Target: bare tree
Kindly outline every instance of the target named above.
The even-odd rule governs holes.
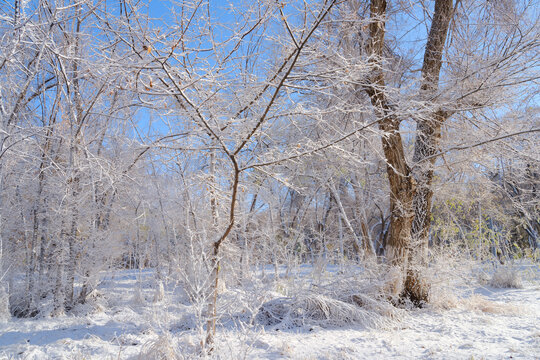
[[[368,39],[365,43],[366,61],[373,73],[360,82],[369,98],[383,134],[382,142],[390,187],[390,204],[391,209],[390,230],[387,247],[387,256],[389,263],[401,267],[406,277],[403,290],[398,283],[394,291],[418,304],[427,300],[429,287],[420,277],[414,264],[425,263],[432,207],[434,167],[440,148],[441,133],[450,116],[459,112],[468,112],[477,109],[501,107],[501,103],[494,101],[492,93],[499,88],[511,89],[517,85],[533,81],[536,77],[528,68],[534,65],[531,55],[538,46],[535,29],[535,20],[531,20],[527,14],[529,6],[525,3],[516,5],[511,9],[515,17],[496,21],[497,30],[490,29],[482,39],[482,55],[474,56],[472,49],[451,43],[463,38],[478,37],[488,26],[485,21],[492,20],[491,11],[498,11],[474,1],[454,3],[450,0],[436,1],[427,32],[427,40],[423,49],[423,58],[419,80],[413,78],[413,83],[418,86],[415,102],[411,99],[409,94],[402,94],[387,83],[391,80],[389,64],[395,63],[396,56],[389,51],[385,38],[387,21],[390,17],[387,2],[383,0],[372,0],[369,5],[369,23],[366,29]],[[408,161],[400,126],[407,118],[416,121],[414,151],[412,162]],[[404,5],[396,4],[392,11],[419,11]],[[460,62],[471,62],[475,68],[464,69]],[[452,41],[447,40],[451,24],[453,24]],[[444,54],[450,55],[444,67]],[[476,10],[468,13],[469,6]],[[411,59],[412,64],[418,60]]]

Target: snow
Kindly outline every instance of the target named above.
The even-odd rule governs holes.
[[[220,300],[221,317],[213,357],[220,359],[420,359],[533,359],[540,358],[540,272],[537,266],[529,266],[523,272],[522,288],[498,288],[458,277],[446,288],[440,287],[441,296],[433,304],[421,309],[402,310],[404,315],[387,322],[385,326],[367,326],[363,324],[352,324],[337,326],[306,322],[289,328],[254,325],[249,325],[263,303],[281,298],[287,283],[283,278],[278,282],[270,277],[263,279],[254,276],[249,291],[228,285]],[[162,300],[156,298],[156,282],[153,271],[120,270],[104,279],[88,304],[76,308],[68,315],[56,318],[10,319],[0,324],[0,359],[118,359],[193,358],[198,354],[200,340],[204,337],[203,321],[197,316],[203,307],[191,303],[176,281],[167,278],[157,289]],[[323,275],[330,278],[340,276],[331,268]],[[298,272],[308,277],[310,267],[303,266]]]

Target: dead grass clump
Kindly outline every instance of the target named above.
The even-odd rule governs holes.
[[[138,357],[139,360],[179,360],[184,358],[180,355],[175,346],[172,338],[167,334],[162,334],[157,339],[148,341],[144,344]]]
[[[522,280],[519,272],[516,268],[509,266],[504,266],[502,267],[498,267],[493,274],[489,282],[490,286],[498,288],[523,288]]]
[[[460,300],[459,298],[455,293],[455,289],[448,286],[441,286],[444,284],[437,284],[431,287],[430,295],[430,299],[429,303],[433,308],[447,310],[459,307]]]
[[[482,296],[478,295],[473,295],[469,298],[461,300],[464,308],[475,311],[480,311],[486,313],[494,314],[511,315],[518,315],[523,313],[523,310],[516,305],[497,302],[489,300]]]
[[[392,321],[397,319],[396,310],[390,304],[386,305],[363,295],[353,295],[345,296],[339,299],[316,293],[308,293],[292,298],[282,298],[274,299],[263,304],[255,317],[255,321],[260,325],[286,329],[307,325],[314,325],[323,327],[332,326],[358,325],[368,328],[378,328],[388,326]]]
[[[455,294],[456,288],[436,286],[430,294],[430,304],[433,308],[447,310],[459,308],[474,311],[479,311],[492,314],[515,315],[522,314],[524,310],[513,304],[497,302],[490,300],[478,294],[474,294],[469,297],[459,296]]]
[[[291,298],[276,298],[263,303],[255,317],[255,323],[265,326],[270,326],[283,325],[279,327],[288,326],[293,327],[300,325],[291,318],[292,309],[294,306],[294,300]]]
[[[396,308],[390,301],[380,299],[376,299],[372,297],[362,294],[353,294],[346,297],[346,302],[355,304],[365,309],[373,312],[384,317],[396,320],[401,320],[404,312],[400,309]]]
[[[303,316],[322,326],[341,326],[349,324],[361,325],[367,327],[377,327],[380,316],[375,312],[367,310],[355,304],[324,296],[324,295],[313,294],[309,296],[305,296],[298,299],[296,303]]]

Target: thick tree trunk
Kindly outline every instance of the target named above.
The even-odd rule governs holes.
[[[433,167],[435,160],[434,156],[438,150],[441,133],[441,127],[449,115],[445,111],[435,107],[426,117],[417,119],[416,139],[413,160],[415,167],[413,172],[418,185],[418,190],[414,200],[415,218],[412,230],[413,237],[419,241],[421,248],[427,249],[427,245],[431,216],[431,200],[434,192],[431,187],[433,178]],[[430,101],[435,98],[438,90],[439,77],[442,64],[442,57],[449,26],[453,13],[453,0],[437,0],[435,4],[434,15],[429,34],[424,57],[422,72],[421,96]]]
[[[448,117],[448,113],[433,104],[434,108],[426,117],[417,119],[416,139],[413,160],[415,167],[413,172],[417,185],[417,191],[414,198],[413,206],[415,215],[411,231],[414,251],[411,255],[411,259],[417,267],[410,268],[408,272],[405,287],[407,297],[416,302],[428,301],[429,285],[421,280],[420,270],[426,264],[431,216],[431,209],[433,193],[432,185],[434,172],[433,167],[435,160],[434,156],[438,150],[442,125]],[[437,94],[443,53],[450,22],[453,14],[453,0],[436,0],[433,19],[427,41],[422,70],[422,76],[421,95],[428,103],[433,102]]]
[[[418,185],[413,204],[415,212],[415,216],[412,228],[412,235],[421,250],[421,254],[422,259],[426,259],[431,217],[431,209],[433,193],[432,184],[434,173],[433,166],[436,159],[432,156],[436,153],[438,148],[441,130],[441,126],[444,120],[444,115],[437,113],[433,122],[429,123],[424,121],[418,123],[417,128],[417,132],[413,160],[417,165],[413,171],[415,179]],[[421,162],[428,157],[431,157],[428,161]]]
[[[401,294],[408,269],[408,264],[412,223],[414,216],[412,208],[413,197],[415,192],[415,183],[406,160],[402,139],[399,129],[400,121],[386,97],[384,76],[382,70],[382,61],[384,42],[385,28],[386,0],[372,0],[370,6],[371,22],[369,26],[370,36],[370,41],[368,45],[369,63],[373,67],[374,76],[370,79],[370,83],[365,89],[374,108],[375,114],[379,120],[379,127],[383,132],[382,145],[387,166],[387,171],[390,187],[390,232],[386,248],[386,255],[389,264],[400,268],[400,273],[404,275],[392,284],[390,291],[395,297]]]
[[[382,142],[390,185],[390,206],[391,210],[390,231],[386,252],[389,263],[400,266],[406,277],[401,296],[406,297],[417,303],[427,300],[428,286],[421,278],[420,273],[415,267],[417,262],[422,263],[427,245],[427,235],[429,231],[430,212],[432,193],[431,185],[433,177],[432,166],[423,167],[417,166],[414,170],[415,180],[411,170],[406,161],[402,140],[399,131],[400,120],[386,98],[384,76],[382,70],[382,63],[385,29],[386,0],[371,0],[370,11],[372,20],[369,27],[370,39],[368,46],[369,62],[373,67],[375,74],[366,90],[374,108],[376,116],[380,119],[379,126],[384,132]],[[442,57],[450,20],[453,13],[453,0],[436,0],[433,20],[428,37],[423,63],[421,93],[429,103],[435,99],[442,62]],[[417,119],[417,140],[414,157],[415,164],[435,154],[440,136],[440,128],[447,115],[440,110],[436,109],[425,118]],[[394,290],[398,290],[402,283],[394,285]],[[434,159],[430,158],[428,165],[433,165]],[[419,236],[423,237],[416,242]]]

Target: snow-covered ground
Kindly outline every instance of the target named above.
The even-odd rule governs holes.
[[[451,281],[444,281],[434,304],[421,309],[399,310],[399,314],[380,326],[365,326],[355,323],[343,326],[322,326],[309,322],[287,327],[249,325],[261,304],[266,301],[288,293],[288,289],[299,286],[296,280],[274,280],[270,278],[253,280],[248,291],[230,286],[221,294],[220,303],[222,313],[213,357],[223,359],[480,359],[540,359],[540,273],[537,266],[532,265],[522,268],[523,287],[518,289],[496,288],[456,277]],[[105,278],[89,304],[77,308],[67,315],[59,318],[13,319],[0,324],[0,359],[121,359],[192,358],[196,356],[203,331],[197,320],[197,311],[204,309],[189,302],[185,292],[172,279],[165,283],[165,299],[154,302],[154,273],[150,270],[142,271],[140,286],[142,293],[138,294],[137,270],[119,270]],[[331,271],[326,273],[327,278],[341,276]],[[309,275],[310,267],[303,267],[304,278]]]

